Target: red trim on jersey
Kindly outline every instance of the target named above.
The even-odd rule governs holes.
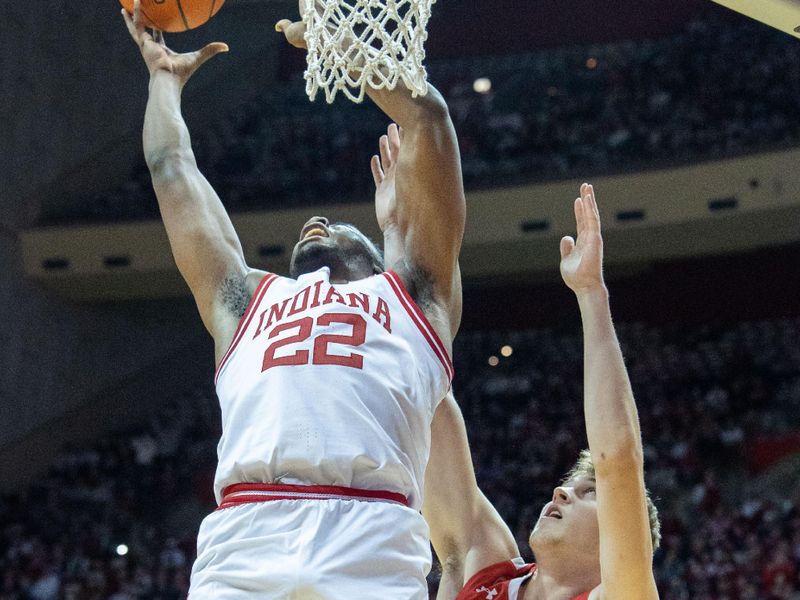
[[[269,272],[259,283],[244,314],[240,320],[230,344],[226,352],[223,356],[216,370],[214,380],[215,386],[223,368],[244,334],[251,321],[254,314],[254,309],[258,305],[270,286],[279,277]]]
[[[509,587],[512,581],[525,577],[536,571],[537,565],[533,563],[519,565],[515,561],[509,560],[491,565],[479,571],[471,577],[457,596],[455,600],[484,600],[489,597],[495,600],[509,600]],[[571,600],[588,600],[590,592],[586,592],[572,598]]]
[[[241,483],[228,486],[223,490],[222,499],[216,511],[242,504],[280,500],[327,500],[336,499],[365,501],[372,502],[377,501],[401,504],[408,507],[409,499],[399,493],[380,490],[367,490],[336,486],[292,485],[252,483]]]
[[[444,345],[433,327],[417,304],[411,297],[404,285],[400,277],[393,271],[382,272],[397,296],[398,299],[431,347],[434,352],[443,365],[449,381],[452,382],[454,371],[451,359]]]
[[[536,570],[536,564],[526,564],[520,567],[513,561],[509,560],[494,564],[482,569],[472,576],[457,596],[455,600],[484,600],[490,594],[494,600],[509,600],[508,589],[511,581],[528,575]]]

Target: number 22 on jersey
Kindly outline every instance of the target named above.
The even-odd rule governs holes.
[[[274,367],[312,364],[317,365],[335,365],[361,369],[363,365],[363,355],[353,352],[348,355],[329,354],[329,343],[353,347],[357,347],[365,343],[367,323],[361,315],[350,313],[326,313],[319,316],[316,320],[318,326],[323,327],[338,324],[350,325],[352,329],[350,335],[338,334],[322,334],[315,337],[312,350],[300,349],[291,354],[276,357],[276,352],[283,347],[304,342],[311,337],[315,319],[306,317],[276,325],[269,333],[269,339],[277,338],[283,332],[296,330],[296,333],[272,342],[265,351],[262,366],[262,372]]]

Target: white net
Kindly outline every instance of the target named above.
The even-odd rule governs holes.
[[[304,4],[302,17],[306,27],[307,58],[306,91],[313,101],[319,89],[323,89],[328,103],[332,103],[339,91],[354,102],[362,102],[368,85],[375,89],[394,89],[400,80],[411,90],[414,97],[427,94],[427,76],[423,64],[425,56],[424,44],[427,37],[427,25],[434,0],[307,0]]]

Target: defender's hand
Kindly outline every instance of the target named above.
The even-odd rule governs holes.
[[[174,74],[180,78],[181,82],[185,83],[200,66],[212,57],[221,52],[228,52],[227,44],[217,42],[209,44],[200,50],[190,53],[178,54],[167,48],[164,41],[163,32],[154,29],[151,34],[146,31],[141,18],[140,0],[134,0],[134,12],[132,16],[123,8],[121,12],[130,34],[139,47],[146,64],[151,75],[159,70],[164,70]]]
[[[563,280],[576,294],[604,287],[602,268],[603,256],[603,244],[599,211],[596,203],[593,187],[584,183],[581,187],[581,197],[576,199],[574,207],[577,227],[577,241],[569,236],[563,238],[560,245],[561,259],[560,269]]]
[[[396,204],[395,179],[402,138],[402,130],[393,122],[388,128],[387,134],[382,136],[379,143],[380,149],[380,155],[374,155],[371,160],[371,170],[376,188],[375,195],[375,207],[378,223],[382,231],[386,231],[396,220]]]

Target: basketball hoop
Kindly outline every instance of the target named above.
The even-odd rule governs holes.
[[[375,89],[394,89],[401,79],[414,97],[427,94],[427,76],[423,63],[425,56],[424,43],[427,38],[427,25],[434,0],[305,0],[302,17],[306,26],[307,66],[305,73],[307,95],[313,101],[319,89],[324,90],[327,102],[332,103],[339,91],[356,103],[362,102],[368,85]]]

